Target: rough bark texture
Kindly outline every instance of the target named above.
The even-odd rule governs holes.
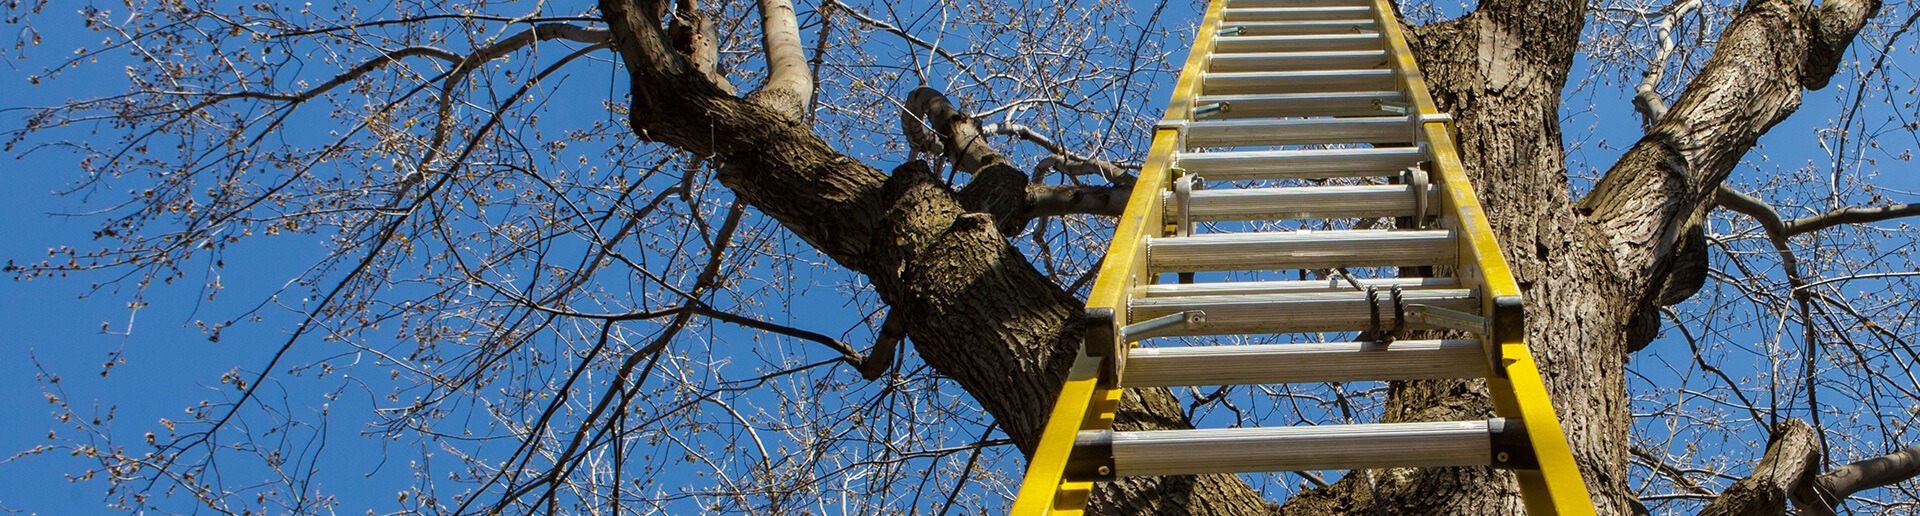
[[[1755,466],[1752,474],[1731,486],[1701,512],[1701,516],[1776,516],[1785,514],[1790,493],[1799,485],[1814,477],[1820,464],[1819,442],[1811,426],[1798,420],[1788,420],[1776,428],[1762,460]]]
[[[907,321],[907,334],[926,363],[970,392],[1024,452],[1031,453],[1079,342],[1078,321],[1082,303],[1049,281],[1003,238],[992,215],[963,209],[963,199],[999,192],[1008,200],[978,199],[966,204],[1023,204],[1025,188],[972,189],[964,194],[952,191],[916,161],[887,174],[838,153],[788,113],[725,94],[686,63],[668,44],[651,5],[622,0],[602,0],[601,7],[613,28],[615,45],[629,71],[632,90],[631,126],[642,137],[713,159],[722,184],[842,265],[867,276],[884,302]],[[1098,504],[1112,514],[1257,514],[1272,507],[1235,476],[1211,476],[1132,480],[1102,491]],[[1190,428],[1175,398],[1163,389],[1129,396],[1120,407],[1119,425],[1128,429]]]
[[[1557,116],[1586,12],[1583,0],[1488,0],[1462,19],[1414,30],[1413,45],[1437,100],[1457,121],[1464,159],[1528,302],[1528,336],[1575,453],[1602,514],[1628,514],[1634,505],[1627,481],[1629,419],[1624,360],[1653,331],[1647,316],[1674,293],[1667,275],[1693,255],[1676,251],[1726,175],[1761,133],[1797,108],[1801,88],[1824,86],[1846,43],[1878,8],[1877,0],[1829,0],[1816,8],[1805,1],[1755,0],[1727,30],[1714,58],[1662,118],[1580,204],[1571,198]],[[907,320],[907,334],[927,363],[972,394],[1022,450],[1031,452],[1078,341],[1079,302],[1040,275],[1003,237],[1017,227],[1002,207],[1023,205],[1024,188],[982,187],[955,193],[916,161],[887,174],[841,155],[816,138],[791,109],[735,99],[686,63],[661,34],[654,4],[602,0],[616,46],[632,75],[632,127],[640,136],[714,159],[722,184],[844,266],[866,275],[895,314]],[[1522,511],[1512,476],[1482,467],[1365,471],[1290,500],[1281,510],[1303,514],[1514,514]],[[1099,490],[1093,508],[1105,514],[1254,514],[1275,510],[1232,475],[1128,480]],[[1410,382],[1393,386],[1388,421],[1484,418],[1490,412],[1482,383]],[[1115,426],[1129,430],[1188,426],[1176,399],[1164,389],[1129,392]],[[1778,482],[1766,480],[1758,487],[1715,503],[1735,513],[1784,510]],[[1800,460],[1783,448],[1767,460],[1776,466]]]

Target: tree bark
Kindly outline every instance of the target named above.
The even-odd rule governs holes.
[[[1655,126],[1579,205],[1571,197],[1558,123],[1560,103],[1586,14],[1583,1],[1488,0],[1464,18],[1412,30],[1412,44],[1439,106],[1455,116],[1463,158],[1528,303],[1528,336],[1568,438],[1601,514],[1629,514],[1636,505],[1628,485],[1626,356],[1649,329],[1644,316],[1656,308],[1688,227],[1710,204],[1714,190],[1755,139],[1797,107],[1801,88],[1823,86],[1846,43],[1879,5],[1867,0],[1829,0],[1816,8],[1803,1],[1757,0],[1728,27],[1714,58]],[[713,85],[670,49],[647,10],[627,0],[601,0],[634,88],[630,122],[639,136],[714,159],[722,184],[844,266],[867,276],[883,300],[907,322],[907,334],[928,364],[972,394],[1022,450],[1031,453],[1078,342],[1080,302],[1051,283],[1006,242],[1005,218],[985,215],[1000,196],[1025,195],[1025,190],[994,189],[983,201],[951,190],[916,161],[886,174],[837,153],[778,105],[741,101]],[[1326,488],[1307,491],[1279,509],[1302,514],[1512,514],[1522,511],[1511,475],[1486,468],[1360,471]],[[1095,494],[1093,509],[1105,514],[1246,514],[1275,509],[1232,475],[1115,481]],[[1485,418],[1490,412],[1482,381],[1405,382],[1393,386],[1386,421]],[[1128,391],[1115,426],[1122,430],[1187,427],[1175,397],[1162,389]],[[1762,496],[1716,501],[1735,510],[1781,508],[1785,501]]]
[[[602,0],[601,7],[613,29],[615,47],[629,71],[632,97],[629,121],[638,136],[712,159],[718,166],[718,180],[743,199],[843,266],[867,276],[884,302],[907,321],[907,336],[932,369],[952,379],[973,396],[1023,452],[1031,454],[1080,341],[1081,302],[1052,283],[1008,243],[990,216],[962,208],[962,196],[939,181],[921,162],[907,163],[889,175],[838,153],[789,114],[726,94],[692,68],[667,44],[650,4],[625,0]],[[1233,475],[1208,475],[1196,477],[1146,478],[1111,484],[1097,494],[1095,506],[1113,514],[1257,514],[1272,506]],[[1191,427],[1173,396],[1163,388],[1130,394],[1120,407],[1116,426],[1135,430]],[[1026,189],[1007,191],[1020,204]]]

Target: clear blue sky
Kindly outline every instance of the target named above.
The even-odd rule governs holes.
[[[0,282],[0,419],[0,454],[45,445],[51,428],[73,437],[72,429],[52,419],[39,368],[61,375],[64,396],[82,413],[113,411],[117,419],[113,426],[123,439],[150,428],[161,418],[182,419],[181,408],[216,395],[218,375],[233,368],[258,368],[294,321],[281,317],[228,329],[220,343],[209,342],[194,321],[224,319],[260,303],[290,277],[289,267],[304,267],[322,252],[319,242],[303,237],[282,237],[272,240],[252,239],[228,250],[220,274],[228,289],[209,302],[195,279],[151,288],[145,295],[152,305],[136,310],[128,308],[130,291],[107,290],[82,298],[89,285],[108,278],[93,276]],[[69,157],[58,152],[37,153],[16,161],[18,150],[6,156],[8,187],[0,190],[0,260],[28,262],[45,258],[48,248],[89,243],[96,220],[58,215],[88,210],[79,199],[49,195],[72,184],[78,174]],[[49,514],[115,513],[100,506],[106,482],[70,483],[64,476],[81,473],[92,462],[59,453],[18,458],[0,465],[0,509]],[[326,473],[320,479],[344,486],[382,486],[378,489],[327,489],[341,496],[342,513],[391,503],[394,487],[408,484],[405,465],[380,467],[381,445],[358,438],[358,413],[333,427]],[[1622,94],[1626,85],[1596,86],[1597,113],[1572,116],[1567,127],[1569,142],[1586,141],[1574,157],[1603,167],[1638,131]],[[15,60],[0,79],[0,107],[49,105],[76,96],[116,91],[125,79],[106,66],[69,75],[52,86],[30,87],[24,77],[40,66]],[[1774,131],[1765,150],[1774,164],[1818,159],[1807,135],[1834,113],[1830,91],[1810,94],[1808,107]],[[1884,177],[1882,183],[1920,191],[1920,180],[1908,174]],[[330,410],[364,412],[368,407],[349,396]],[[60,31],[47,30],[47,48],[78,46],[62,40]],[[310,393],[294,393],[296,406],[318,406],[319,400]],[[1570,97],[1569,108],[1584,109],[1586,92]],[[103,364],[117,357],[126,362],[103,376]],[[1594,117],[1602,121],[1595,136],[1584,134]],[[1164,93],[1140,101],[1157,105],[1165,100]],[[1172,20],[1163,26],[1186,27],[1189,20]],[[1676,349],[1656,343],[1656,351]],[[1660,360],[1659,354],[1635,360]],[[0,115],[12,127],[12,115]]]

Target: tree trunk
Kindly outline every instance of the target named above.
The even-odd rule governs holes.
[[[1823,85],[1837,54],[1878,3],[1830,0],[1818,8],[1798,2],[1758,0],[1736,21],[1714,62],[1736,63],[1772,49],[1803,52],[1759,65],[1784,80],[1759,80],[1745,90],[1707,99],[1683,96],[1666,118],[1665,139],[1644,140],[1624,157],[1587,203],[1572,200],[1558,123],[1560,102],[1586,14],[1583,0],[1488,0],[1462,19],[1413,30],[1412,44],[1440,108],[1456,117],[1462,155],[1527,301],[1528,337],[1570,443],[1601,514],[1629,514],[1634,500],[1627,482],[1629,417],[1624,364],[1628,353],[1657,327],[1649,322],[1679,241],[1727,170],[1759,134],[1793,110],[1801,87]],[[631,122],[637,134],[714,160],[721,183],[847,268],[866,275],[893,312],[907,321],[907,332],[925,362],[972,394],[1025,453],[1031,453],[1079,341],[1080,302],[1044,278],[1006,239],[993,216],[966,207],[1020,200],[962,198],[916,161],[887,174],[836,153],[791,114],[739,99],[716,87],[665,44],[652,8],[635,8],[629,0],[602,0],[618,48],[632,76]],[[1515,514],[1523,511],[1512,476],[1486,467],[1361,471],[1329,487],[1307,491],[1277,509],[1298,514]],[[1276,510],[1233,475],[1132,479],[1106,485],[1095,495],[1093,510],[1106,514],[1252,514]],[[1385,419],[1390,422],[1482,418],[1491,413],[1483,382],[1437,381],[1394,384]],[[1175,396],[1164,389],[1129,390],[1115,424],[1122,431],[1189,427]],[[1720,132],[1702,135],[1694,124],[1727,107],[1728,99],[1759,99],[1764,110],[1736,120],[1714,119]],[[1748,34],[1766,35],[1758,44],[1739,38]],[[1720,72],[1710,62],[1703,78]]]

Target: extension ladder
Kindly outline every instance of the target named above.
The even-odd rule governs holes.
[[[1085,343],[1058,398],[1012,510],[1016,515],[1081,514],[1097,481],[1136,476],[1482,465],[1512,470],[1531,514],[1591,514],[1595,511],[1525,342],[1521,296],[1458,157],[1448,116],[1436,110],[1388,0],[1213,0],[1089,298]],[[1442,379],[1485,378],[1498,416],[1488,420],[1118,432],[1110,430],[1123,388]],[[1200,346],[1137,346],[1149,338],[1357,332],[1354,341]],[[1394,340],[1403,330],[1456,330],[1461,339]],[[1298,280],[1247,280],[1261,273],[1297,274]],[[1324,229],[1297,229],[1325,218]]]

